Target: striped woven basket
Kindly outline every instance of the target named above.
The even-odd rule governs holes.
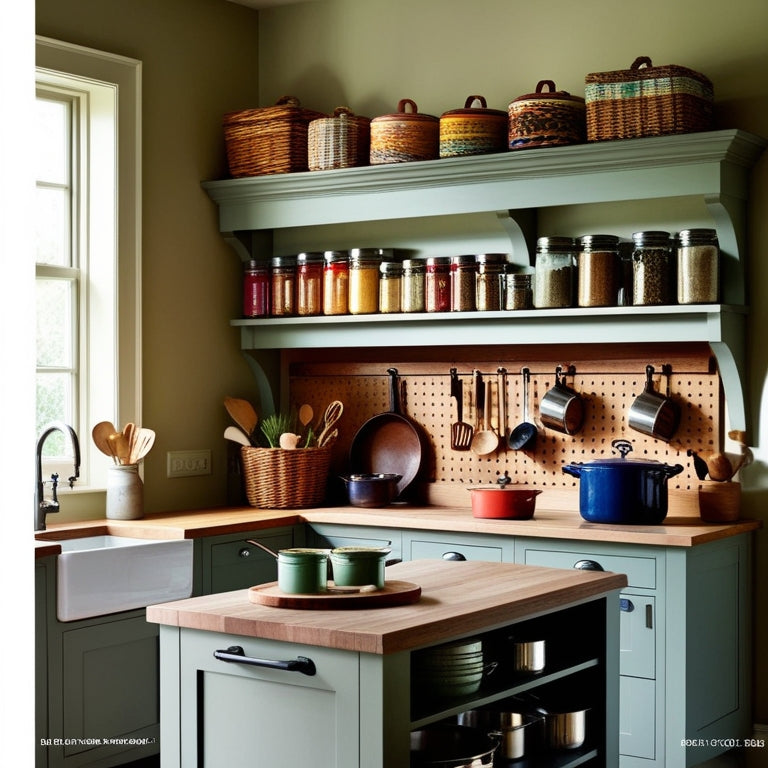
[[[713,125],[713,85],[704,75],[687,68],[675,65],[654,67],[649,57],[638,57],[628,70],[588,74],[585,79],[586,123],[587,141],[593,141],[673,134],[710,130]]]
[[[318,506],[324,499],[331,458],[331,447],[292,449],[241,446],[241,454],[247,499],[250,506],[265,509],[287,509]]]
[[[370,127],[370,161],[372,165],[437,159],[439,155],[439,119],[435,116],[419,113],[416,103],[410,99],[401,99],[398,104],[398,112],[391,114],[383,115],[373,118]]]
[[[308,166],[311,171],[363,166],[369,164],[370,132],[370,118],[357,116],[347,107],[337,107],[332,117],[324,117],[313,120],[308,126]]]
[[[224,118],[223,125],[228,165],[231,176],[240,177],[304,171],[308,170],[307,142],[308,124],[315,119],[326,116],[322,113],[299,107],[299,100],[291,96],[284,96],[277,101],[275,106],[228,113]]]

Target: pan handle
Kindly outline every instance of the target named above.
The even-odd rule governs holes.
[[[387,373],[390,377],[390,381],[389,385],[390,389],[390,412],[401,415],[398,387],[398,372],[396,368],[388,368]]]
[[[456,398],[457,410],[457,422],[463,422],[463,391],[461,382],[458,376],[457,369],[452,367],[450,370],[451,382],[450,388],[452,397]]]

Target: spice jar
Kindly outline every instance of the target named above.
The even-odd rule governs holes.
[[[264,261],[250,260],[244,264],[243,291],[243,317],[264,317],[269,315],[270,283],[270,271],[268,266]]]
[[[425,312],[425,282],[426,272],[424,260],[420,259],[407,259],[402,262],[403,269],[401,291],[401,308],[403,312]]]
[[[633,233],[634,248],[632,258],[633,290],[632,288],[633,305],[665,305],[671,303],[672,275],[672,259],[670,233],[662,231],[646,231]]]
[[[451,311],[475,311],[475,278],[477,271],[477,263],[474,255],[460,255],[451,257],[450,273],[451,281]]]
[[[324,256],[323,293],[323,314],[328,315],[342,315],[348,313],[348,284],[349,272],[348,255],[346,251],[325,251]]]
[[[504,290],[503,293],[503,309],[508,310],[519,310],[530,309],[532,306],[532,273],[513,272],[503,275]]]
[[[687,229],[678,233],[677,258],[677,299],[680,304],[717,303],[719,299],[719,277],[720,253],[716,230],[712,229]]]
[[[577,257],[578,271],[578,305],[582,307],[593,306],[614,306],[617,302],[619,265],[618,258],[619,238],[612,235],[587,235],[580,238],[580,250]]]
[[[324,258],[322,252],[306,252],[297,254],[297,314],[301,316],[322,315],[323,307],[322,301],[323,291],[323,264]]]
[[[295,314],[296,266],[296,258],[292,256],[280,256],[272,258],[271,281],[271,316],[290,316]]]
[[[476,259],[477,270],[475,278],[475,297],[476,309],[480,311],[495,311],[502,308],[500,296],[500,277],[504,272],[507,261],[507,254],[493,253],[487,254],[477,254]]]
[[[401,311],[401,297],[402,275],[403,273],[402,264],[398,262],[381,262],[380,267],[379,292],[379,310],[383,313],[396,313]]]
[[[425,311],[430,312],[446,312],[451,309],[450,257],[428,257],[426,261],[425,288]]]
[[[360,248],[349,251],[349,304],[348,309],[351,314],[368,314],[377,312],[379,308],[379,269],[382,259],[382,253],[380,249],[364,248]]]
[[[535,262],[535,275],[533,279],[533,306],[537,308],[564,308],[572,306],[574,285],[576,250],[573,238],[558,236],[538,238],[537,242]]]

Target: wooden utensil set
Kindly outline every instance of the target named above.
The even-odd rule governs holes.
[[[97,424],[92,431],[92,437],[95,444],[103,454],[111,457],[116,465],[135,465],[148,454],[154,443],[156,434],[153,430],[137,426],[130,422],[126,424],[122,431],[118,431],[111,422],[104,421]]]

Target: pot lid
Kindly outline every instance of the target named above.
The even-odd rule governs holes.
[[[523,95],[513,100],[510,105],[523,101],[547,99],[553,99],[571,101],[577,104],[586,104],[583,98],[571,95],[568,91],[556,91],[554,80],[542,80],[538,82],[535,92]],[[543,91],[545,86],[549,89],[547,93]]]
[[[612,447],[621,454],[619,457],[612,457],[595,460],[583,463],[575,462],[572,464],[585,468],[593,467],[597,468],[601,467],[612,468],[620,471],[625,468],[628,471],[640,469],[656,469],[669,466],[659,461],[651,459],[631,459],[627,458],[627,454],[632,451],[632,445],[630,441],[621,439],[617,439],[611,442]]]
[[[444,112],[442,116],[463,116],[486,117],[499,117],[507,118],[507,113],[501,110],[488,108],[485,97],[478,95],[469,95],[466,100],[464,108],[460,108]],[[480,106],[475,106],[476,101]]]
[[[418,112],[418,108],[415,102],[410,99],[401,99],[398,103],[398,112],[379,116],[373,118],[371,122],[392,121],[396,120],[400,121],[404,120],[428,122],[438,122],[439,118],[435,116]],[[410,111],[406,111],[406,107],[410,107]]]

